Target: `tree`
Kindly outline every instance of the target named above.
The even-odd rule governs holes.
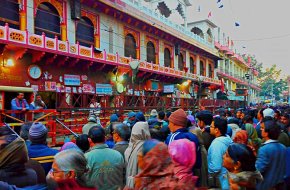
[[[287,80],[285,79],[280,79],[281,70],[278,70],[276,65],[275,64],[270,67],[265,69],[267,70],[259,72],[258,79],[258,83],[260,84],[261,88],[260,96],[265,97],[271,97],[275,96],[276,101],[277,100],[280,100],[280,95],[281,95],[283,90],[287,87]]]

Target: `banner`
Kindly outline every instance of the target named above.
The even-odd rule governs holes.
[[[78,75],[69,75],[65,74],[64,77],[64,84],[67,86],[80,86],[80,76]]]
[[[96,94],[105,95],[112,95],[112,85],[110,84],[104,84],[96,83]]]

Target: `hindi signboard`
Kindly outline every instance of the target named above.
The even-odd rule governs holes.
[[[67,86],[80,86],[80,76],[78,75],[71,75],[65,74],[64,77],[64,84]]]
[[[96,94],[105,95],[112,95],[112,90],[113,92],[112,88],[112,85],[110,84],[104,84],[96,83]]]

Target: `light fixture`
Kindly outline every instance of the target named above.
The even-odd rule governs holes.
[[[184,86],[188,86],[189,83],[186,81],[181,84]]]
[[[13,59],[5,59],[3,56],[2,65],[4,67],[13,67],[14,66],[14,62]]]
[[[122,75],[118,77],[118,82],[123,82],[124,80],[124,76]]]

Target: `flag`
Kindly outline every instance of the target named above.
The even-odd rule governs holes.
[[[241,25],[237,22],[235,22],[235,26],[237,26],[237,27]]]
[[[225,85],[222,77],[221,80],[221,91],[224,92],[225,90]]]
[[[248,63],[251,63],[251,58],[252,57],[248,56]]]
[[[212,16],[212,13],[210,11],[208,14],[208,18]]]
[[[234,45],[234,43],[232,39],[231,41],[231,47],[235,46]]]
[[[200,4],[198,7],[198,12],[202,11],[201,10]]]
[[[242,46],[242,48],[246,48],[246,46]]]
[[[219,8],[223,8],[223,5],[220,5]]]
[[[217,0],[217,3],[220,3],[221,1],[222,0]]]

